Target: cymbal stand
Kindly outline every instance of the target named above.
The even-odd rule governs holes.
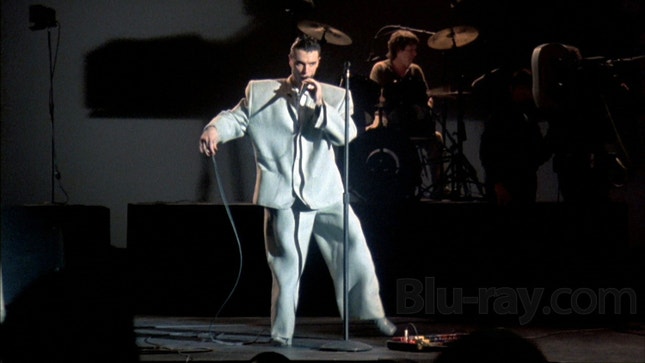
[[[421,170],[421,184],[416,188],[415,195],[420,198],[427,197],[432,197],[433,193],[438,192],[440,193],[443,189],[447,185],[442,166],[440,175],[434,175],[433,168],[439,164],[443,165],[451,160],[452,151],[446,147],[445,141],[441,143],[441,156],[431,156],[432,152],[428,149],[434,148],[428,143],[441,142],[438,140],[432,140],[437,135],[429,135],[426,137],[412,137],[411,140],[415,147],[420,164]],[[447,132],[444,120],[440,115],[431,108],[429,109],[431,122],[441,126],[441,133],[451,140],[451,144],[455,143],[453,136]],[[436,176],[440,176],[440,180],[435,180]],[[434,129],[430,132],[435,133]]]
[[[449,149],[450,161],[446,170],[446,185],[450,185],[451,190],[450,197],[451,200],[471,200],[476,199],[472,194],[471,186],[474,186],[480,194],[480,196],[484,196],[484,184],[478,179],[476,170],[468,160],[463,151],[463,142],[467,139],[464,118],[464,114],[462,102],[463,93],[460,79],[456,98],[457,116],[457,125],[456,138],[454,138],[447,132],[443,132],[451,140],[451,145]],[[443,126],[445,130],[447,112],[444,111]]]
[[[422,198],[426,196],[430,196],[434,188],[432,177],[432,166],[433,160],[431,160],[425,147],[424,140],[412,140],[420,163],[421,171],[421,183],[417,187],[415,191],[415,196],[418,198]]]

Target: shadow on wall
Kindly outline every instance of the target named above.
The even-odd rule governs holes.
[[[285,67],[287,50],[275,53],[275,44],[290,44],[297,31],[294,21],[310,6],[294,0],[284,0],[270,6],[248,0],[244,2],[246,12],[256,18],[252,25],[233,38],[219,41],[204,39],[195,33],[149,39],[115,39],[86,54],[85,65],[85,106],[90,109],[90,117],[149,118],[196,118],[209,119],[223,107],[232,107],[241,98],[247,79],[279,73],[275,69],[289,70]],[[292,29],[288,33],[283,29]]]
[[[212,116],[212,105],[223,100],[222,84],[230,85],[235,83],[229,71],[232,59],[225,55],[230,53],[229,46],[208,41],[193,35],[147,40],[114,40],[87,54],[85,79],[86,91],[86,106],[91,109],[91,117],[135,117],[158,118],[205,117]]]

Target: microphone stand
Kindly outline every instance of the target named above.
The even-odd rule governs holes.
[[[349,214],[349,187],[348,183],[349,179],[349,141],[350,137],[349,126],[352,121],[350,117],[350,89],[349,85],[350,77],[350,62],[346,61],[344,65],[345,89],[345,120],[344,163],[344,168],[343,172],[344,180],[344,218],[343,223],[344,235],[343,246],[344,250],[343,255],[343,309],[344,331],[344,340],[325,344],[319,349],[330,351],[339,351],[352,352],[367,351],[373,349],[370,345],[359,342],[354,342],[349,340],[349,311],[348,292],[349,270],[349,263],[348,254],[349,250],[348,243],[349,236],[348,229],[349,222],[348,218]]]
[[[435,32],[431,32],[423,29],[418,29],[404,26],[400,25],[386,25],[379,29],[374,37],[375,38],[377,38],[382,34],[380,33],[388,29],[394,29],[388,33],[388,34],[392,33],[397,30],[407,30],[413,32],[427,34],[431,36],[435,34]]]

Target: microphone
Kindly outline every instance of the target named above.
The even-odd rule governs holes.
[[[297,94],[297,98],[298,102],[302,102],[302,97],[304,94],[307,88],[305,83],[302,83]]]
[[[312,84],[308,84],[303,82],[300,87],[299,91],[298,92],[298,98],[302,97],[306,91],[314,90],[315,88],[316,87]]]

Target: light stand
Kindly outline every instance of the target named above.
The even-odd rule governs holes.
[[[29,30],[36,31],[46,29],[47,31],[49,69],[49,94],[48,107],[51,125],[51,192],[51,203],[55,204],[55,186],[56,180],[60,180],[60,173],[57,167],[55,147],[54,96],[54,92],[53,81],[57,56],[58,45],[60,41],[60,31],[59,24],[56,19],[56,13],[54,9],[39,5],[31,5],[29,8],[29,19],[30,23]],[[51,28],[58,28],[58,37],[56,47],[56,51],[52,52]],[[63,188],[63,193],[67,194]]]
[[[55,64],[52,60],[51,39],[51,30],[47,28],[49,63],[49,80],[50,84],[49,93],[49,111],[51,126],[51,175],[50,173],[51,181],[51,203],[55,204],[55,181],[59,176],[56,165],[55,138],[54,106],[53,79]]]
[[[349,265],[348,254],[349,250],[348,245],[348,241],[349,237],[348,232],[349,200],[350,202],[348,181],[349,179],[349,141],[350,137],[349,128],[350,122],[353,122],[350,117],[350,90],[349,86],[350,74],[350,62],[346,61],[344,65],[345,89],[345,132],[344,155],[344,197],[343,201],[344,205],[344,218],[343,223],[344,235],[343,248],[344,246],[343,259],[343,309],[344,331],[344,341],[336,341],[322,345],[319,349],[329,351],[335,351],[354,352],[367,351],[373,349],[370,345],[359,342],[349,341],[349,308],[348,297]]]

